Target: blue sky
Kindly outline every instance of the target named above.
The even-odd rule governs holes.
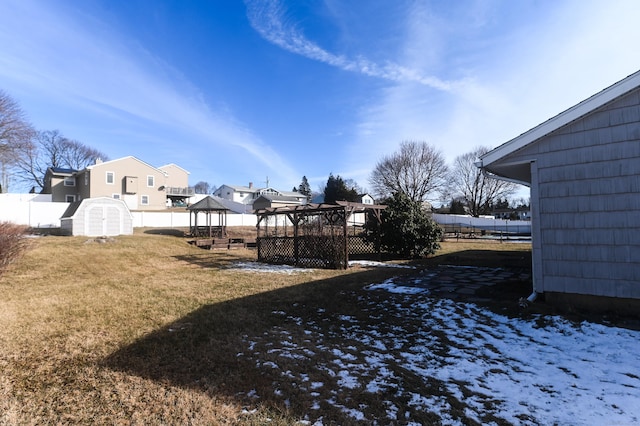
[[[268,1],[58,0],[4,0],[0,2],[0,87],[20,104],[37,130],[57,130],[105,153],[112,159],[132,155],[156,166],[174,162],[190,172],[190,184],[205,180],[213,185],[255,183],[290,190],[305,174],[316,191],[332,172],[366,187],[370,172],[380,158],[395,151],[403,140],[425,141],[439,148],[449,161],[479,145],[495,147],[640,69],[637,43],[640,38],[640,2],[620,0],[386,1],[368,0]]]

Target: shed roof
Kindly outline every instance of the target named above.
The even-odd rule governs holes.
[[[66,218],[73,217],[78,209],[82,201],[83,200],[81,200],[70,203],[69,205],[62,215],[61,218]]]
[[[116,204],[121,205],[125,207],[128,212],[129,210],[123,200],[116,199],[109,197],[95,197],[91,198],[87,198],[70,203],[69,205],[62,215],[61,219],[73,217],[78,211],[81,205],[86,204],[94,203],[109,204]]]

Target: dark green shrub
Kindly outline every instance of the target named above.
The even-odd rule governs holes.
[[[381,223],[379,227],[375,220],[368,220],[365,226],[365,236],[368,241],[379,243],[382,250],[403,256],[417,258],[432,254],[439,248],[443,232],[440,226],[433,221],[425,210],[420,202],[413,201],[403,193],[397,193],[383,203],[388,206],[381,214]]]

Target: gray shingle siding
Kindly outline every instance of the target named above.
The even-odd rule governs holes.
[[[536,277],[536,290],[541,291],[563,292],[640,299],[640,88],[608,104],[509,155],[509,161],[535,160],[538,180],[531,183],[539,197],[540,255],[542,277]]]
[[[636,253],[640,252],[640,164],[640,142],[638,138],[640,126],[640,107],[637,91],[581,119],[569,126],[573,133],[558,133],[550,136],[545,143],[549,151],[537,155],[540,203],[540,222],[544,279],[544,290],[616,297],[640,298],[640,263]]]

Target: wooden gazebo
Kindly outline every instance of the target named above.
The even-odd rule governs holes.
[[[354,231],[351,235],[348,231],[350,218],[359,212],[363,218],[361,227],[368,216],[380,224],[380,212],[387,206],[344,202],[339,201],[335,204],[317,204],[295,205],[257,210],[257,238],[258,260],[270,263],[281,263],[312,267],[332,268],[336,269],[347,268],[350,254],[380,254],[379,244],[371,243]]]
[[[208,196],[187,208],[190,212],[190,234],[192,237],[221,238],[227,238],[227,215],[228,209],[221,203],[210,196]],[[199,221],[200,213],[204,213],[204,218]],[[217,215],[217,221],[213,221]]]

